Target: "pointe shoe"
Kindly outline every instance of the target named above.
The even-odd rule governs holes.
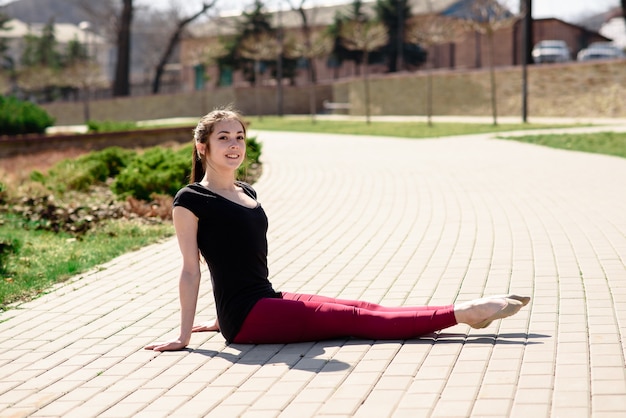
[[[518,301],[522,303],[522,306],[526,306],[530,301],[532,297],[526,296],[522,296],[514,294],[510,294],[506,295],[498,295],[490,297],[490,299],[493,298],[499,298],[510,299]]]
[[[504,298],[506,304],[504,307],[492,315],[485,319],[475,324],[469,325],[475,329],[480,329],[488,327],[494,320],[502,319],[513,315],[517,313],[524,305],[523,301],[507,297]]]

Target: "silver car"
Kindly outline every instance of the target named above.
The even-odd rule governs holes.
[[[543,40],[535,45],[532,51],[532,56],[535,63],[547,63],[566,62],[571,60],[571,55],[570,50],[566,42],[561,40]]]
[[[600,60],[611,59],[618,59],[623,58],[626,56],[623,50],[613,44],[609,42],[597,42],[591,44],[586,48],[580,51],[577,56],[578,61]]]

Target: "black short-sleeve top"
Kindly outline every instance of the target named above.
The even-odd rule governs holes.
[[[218,318],[221,332],[228,342],[233,340],[251,309],[259,299],[269,297],[273,298],[281,296],[273,289],[268,277],[267,256],[267,234],[268,223],[267,216],[259,203],[253,208],[245,207],[211,191],[197,182],[180,189],[174,198],[173,207],[181,206],[191,211],[198,219],[197,241],[200,252],[207,262],[211,276]],[[249,184],[241,182],[235,184],[256,201],[256,192]]]

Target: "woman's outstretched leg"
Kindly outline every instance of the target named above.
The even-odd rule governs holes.
[[[351,337],[378,340],[410,339],[455,325],[457,323],[454,313],[454,306],[450,305],[436,310],[374,311],[338,303],[265,298],[259,301],[248,315],[240,331],[234,339],[234,343],[285,343],[322,340]]]
[[[464,323],[476,328],[483,328],[489,325],[492,321],[513,315],[528,303],[529,297],[521,301],[504,296],[502,297],[488,298],[426,310],[384,311],[370,310],[349,305],[330,302],[309,300],[308,301],[284,299],[261,299],[253,308],[233,342],[238,343],[286,343],[351,337],[380,340],[410,339],[444,329],[459,323]]]
[[[444,308],[444,306],[400,306],[396,307],[384,306],[379,304],[358,300],[341,299],[311,294],[296,293],[286,292],[282,292],[283,299],[297,301],[323,303],[330,303],[348,306],[375,311],[400,312],[405,311],[409,311],[413,312],[418,311],[429,311]]]

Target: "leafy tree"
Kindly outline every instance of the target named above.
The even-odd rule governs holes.
[[[275,38],[276,32],[271,25],[270,20],[270,16],[265,10],[264,4],[259,0],[255,0],[251,10],[242,12],[242,19],[239,23],[237,29],[237,34],[234,38],[224,41],[229,53],[219,59],[220,72],[228,68],[242,70],[245,79],[256,85],[258,75],[255,67],[255,63],[254,59],[247,58],[241,55],[241,44],[246,39],[250,39],[255,36],[266,34],[270,37]]]
[[[388,42],[388,34],[386,28],[382,23],[375,21],[352,21],[343,24],[341,30],[340,36],[345,47],[350,50],[362,52],[363,56],[362,62],[365,99],[366,117],[367,124],[370,124],[370,100],[368,72],[368,59],[371,52],[377,50],[383,46]]]
[[[5,70],[13,68],[12,58],[8,55],[9,46],[8,48],[7,39],[0,35],[0,68]],[[6,15],[0,12],[0,32],[10,30],[8,23],[11,19]]]
[[[307,36],[303,34],[299,36],[295,35],[288,40],[285,50],[285,54],[291,58],[298,58],[302,57],[306,59],[310,67],[314,66],[315,59],[326,57],[330,54],[334,45],[333,38],[326,33],[322,32],[313,35],[309,34],[307,43],[301,38]],[[309,72],[310,77],[309,82],[310,87],[309,92],[309,107],[313,122],[315,122],[316,106],[316,79],[313,72]]]
[[[278,42],[273,36],[266,32],[253,33],[242,39],[239,45],[239,53],[242,57],[254,61],[255,81],[256,111],[257,115],[261,116],[261,111],[260,96],[258,90],[261,83],[261,63],[264,61],[269,61],[278,57],[280,51]]]
[[[1,36],[1,32],[6,31],[10,29],[7,24],[11,18],[0,12],[0,94],[4,93],[10,88],[11,78],[14,68],[14,64],[12,58],[8,54],[8,49],[7,40]]]
[[[454,41],[457,36],[458,23],[456,19],[444,16],[433,14],[427,14],[414,19],[407,28],[405,34],[405,39],[408,43],[421,46],[426,48]],[[426,94],[427,106],[426,104],[428,125],[432,125],[432,71],[429,71],[427,77],[427,90]],[[434,51],[433,63],[437,58],[437,47]]]
[[[20,59],[22,66],[16,73],[16,79],[19,87],[33,94],[38,94],[43,95],[43,99],[50,102],[59,90],[59,78],[64,62],[64,57],[58,50],[58,43],[56,39],[54,22],[51,19],[43,28],[40,36],[32,34],[28,34],[23,38],[25,46]]]
[[[87,48],[87,46],[76,39],[72,39],[74,40],[69,41],[66,47],[66,52],[63,57],[64,65],[70,65],[74,64],[78,62],[83,62],[89,59]]]
[[[389,39],[384,52],[387,58],[389,72],[401,71],[404,63],[404,53],[412,51],[405,47],[405,31],[408,21],[411,17],[411,8],[408,0],[376,0],[375,9],[378,19],[386,26],[389,34]]]
[[[62,64],[62,56],[58,51],[58,43],[56,39],[55,32],[54,21],[50,20],[44,27],[40,36],[29,34],[24,37],[25,47],[21,58],[21,62],[23,66],[31,67],[36,66],[42,66],[57,70],[61,68]]]
[[[330,61],[336,69],[340,68],[344,61],[353,61],[358,64],[362,61],[362,52],[357,50],[349,50],[343,43],[341,35],[344,25],[348,22],[363,22],[367,21],[368,17],[363,10],[363,0],[353,0],[350,6],[348,13],[344,15],[340,13],[335,14],[333,23],[327,28],[327,32],[334,40],[334,44],[333,49],[330,55]],[[334,77],[337,78],[337,73]]]

